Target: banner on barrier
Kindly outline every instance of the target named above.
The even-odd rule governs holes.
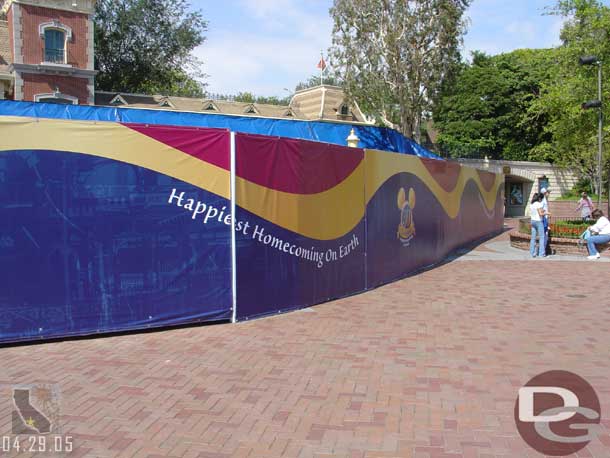
[[[229,319],[231,314],[231,278],[229,196],[229,135],[227,131],[208,129],[185,129],[154,126],[76,122],[0,117],[2,136],[0,156],[0,297],[0,342],[26,340],[142,328],[191,322]]]
[[[503,200],[501,194],[503,187],[503,176],[462,166],[456,163],[438,161],[371,150],[365,150],[367,215],[366,219],[367,287],[374,287],[397,279],[438,262],[455,248],[500,230],[503,223]]]
[[[243,320],[308,306],[367,290],[405,276],[437,262],[455,248],[501,229],[503,218],[503,177],[452,163],[399,154],[299,140],[229,132],[225,130],[139,124],[99,123],[0,116],[0,196],[0,342],[8,342],[161,326],[200,321]]]
[[[237,179],[236,199],[237,211],[237,318],[241,320],[307,306],[365,290],[364,255],[364,173],[363,150],[313,142],[242,134],[236,134]]]

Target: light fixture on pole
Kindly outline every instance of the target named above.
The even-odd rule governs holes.
[[[348,147],[352,147],[357,148],[360,139],[358,137],[355,133],[354,128],[352,128],[349,135],[346,139]]]
[[[598,108],[598,155],[597,159],[598,165],[597,169],[598,173],[597,179],[598,183],[598,208],[601,207],[602,191],[602,159],[603,137],[603,118],[602,95],[602,61],[596,56],[583,56],[579,58],[579,65],[598,65],[598,96],[597,100],[587,101],[581,105],[582,109]],[[610,191],[609,196],[608,210],[610,214]]]

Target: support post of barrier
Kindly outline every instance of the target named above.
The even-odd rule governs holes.
[[[362,153],[363,155],[362,162],[364,165],[364,173],[362,198],[364,202],[364,213],[363,217],[364,223],[363,231],[364,235],[364,252],[363,256],[364,260],[364,291],[368,291],[369,287],[368,276],[368,261],[367,257],[368,253],[368,226],[367,215],[368,211],[367,192],[367,149],[362,148]]]
[[[235,231],[236,217],[236,188],[235,184],[236,170],[235,137],[235,132],[231,131],[230,134],[230,199],[231,221],[231,272],[232,294],[232,323],[236,323],[237,307],[237,290],[236,271],[237,267],[236,258],[236,235]]]

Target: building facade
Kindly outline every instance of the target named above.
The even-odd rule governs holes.
[[[95,0],[0,0],[0,98],[8,98],[19,101],[47,102],[71,104],[93,104],[95,79],[94,60],[94,38],[93,17]]]
[[[578,181],[578,175],[572,170],[542,162],[510,161],[482,159],[451,159],[462,164],[496,173],[503,173],[505,177],[505,217],[521,217],[529,214],[529,205],[534,193],[539,192],[543,187],[551,191],[551,201],[571,191]]]

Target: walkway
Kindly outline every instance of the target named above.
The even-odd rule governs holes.
[[[540,457],[520,439],[514,424],[513,410],[518,388],[539,373],[553,369],[565,369],[581,375],[594,386],[602,404],[604,435],[592,442],[579,456],[606,458],[610,455],[610,266],[607,262],[573,262],[567,259],[531,260],[509,249],[505,234],[434,269],[364,294],[296,312],[234,325],[215,325],[0,349],[0,435],[10,432],[13,386],[43,384],[58,389],[61,424],[64,434],[73,436],[75,450],[69,457],[201,457],[371,458],[376,457],[453,458]]]

